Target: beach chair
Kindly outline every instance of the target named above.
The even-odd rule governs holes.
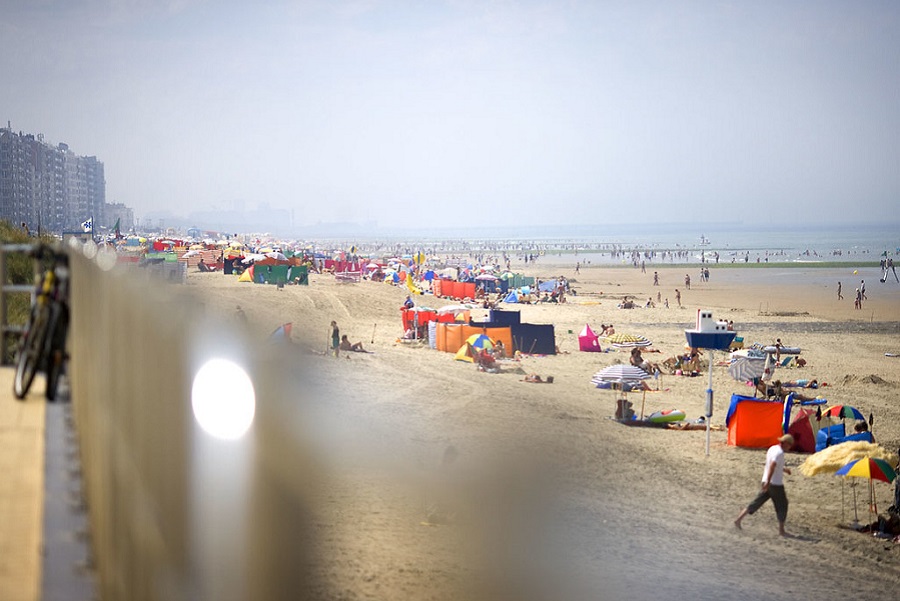
[[[744,341],[743,337],[738,337],[736,336],[730,345],[729,350],[732,351],[739,350],[744,348]]]
[[[778,365],[778,367],[782,367],[784,368],[789,367],[794,358],[793,356],[791,356],[784,358]]]

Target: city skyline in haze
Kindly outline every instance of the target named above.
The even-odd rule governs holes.
[[[598,223],[781,222],[814,225],[896,219],[900,147],[900,46],[893,38],[900,25],[900,8],[892,3],[571,2],[446,0],[426,3],[277,1],[260,6],[199,0],[5,3],[0,20],[0,117],[17,131],[40,134],[50,143],[65,142],[78,154],[95,156],[106,165],[107,201],[128,204],[138,217],[159,214],[180,215],[265,206],[290,212],[297,227],[325,223],[371,223],[393,228],[489,226],[492,222],[524,227]]]

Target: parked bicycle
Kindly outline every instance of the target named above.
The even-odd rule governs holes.
[[[69,284],[68,256],[45,244],[40,244],[30,253],[42,266],[42,274],[36,288],[29,318],[18,346],[14,384],[14,392],[17,398],[24,399],[30,388],[38,371],[46,373],[46,399],[55,401],[60,378],[67,359],[66,344],[69,322],[68,288]]]

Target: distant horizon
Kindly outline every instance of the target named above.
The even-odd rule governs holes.
[[[274,0],[264,3],[218,2],[75,2],[6,2],[0,25],[0,119],[15,129],[67,143],[75,154],[95,157],[105,165],[106,202],[126,204],[142,219],[157,213],[213,214],[203,225],[217,228],[214,214],[265,206],[278,214],[273,227],[328,229],[335,223],[378,224],[378,231],[428,231],[502,224],[523,228],[564,227],[591,222],[609,228],[658,223],[735,223],[754,228],[773,220],[805,228],[895,214],[900,192],[900,117],[895,96],[900,86],[900,3],[668,2],[664,0],[561,2],[553,0],[395,2],[390,0]]]
[[[203,232],[216,232],[221,235],[258,236],[284,241],[294,239],[341,245],[371,242],[386,242],[404,244],[431,244],[449,241],[486,242],[527,242],[569,245],[613,245],[623,248],[667,249],[690,248],[724,252],[739,249],[758,251],[787,251],[793,257],[804,251],[813,252],[812,260],[843,260],[866,251],[871,260],[882,251],[900,255],[900,225],[892,223],[830,224],[817,227],[808,226],[800,229],[791,224],[773,223],[754,225],[739,222],[698,224],[678,222],[665,224],[646,224],[547,226],[479,226],[463,228],[449,227],[410,228],[392,227],[382,229],[371,224],[364,228],[354,224],[322,224],[314,228],[299,228],[292,232],[277,233],[272,231],[241,228],[221,230],[196,226]],[[832,251],[844,251],[844,257],[829,257]],[[709,241],[708,247],[701,244],[701,235]],[[189,228],[179,228],[184,234]],[[784,260],[773,256],[773,261]]]
[[[730,232],[748,228],[758,231],[795,232],[800,236],[805,230],[838,231],[850,228],[856,230],[869,228],[879,230],[897,228],[900,238],[900,218],[896,221],[873,221],[869,220],[813,223],[807,223],[800,227],[790,222],[734,220],[710,221],[705,222],[693,220],[656,222],[632,221],[584,223],[534,224],[510,224],[500,221],[487,225],[480,223],[462,225],[444,224],[440,221],[409,226],[392,225],[378,221],[352,220],[321,221],[313,223],[287,225],[283,222],[272,223],[272,227],[260,228],[252,231],[317,232],[344,232],[355,235],[361,232],[372,232],[376,235],[422,235],[423,230],[439,235],[467,236],[494,237],[493,233],[513,231],[552,237],[560,231],[562,236],[583,235],[594,237],[601,231],[606,236],[610,229],[631,228],[647,233],[694,229],[698,237],[719,231]],[[150,217],[135,217],[136,228],[143,221],[175,223],[179,229],[197,228],[206,231],[231,232],[238,223],[224,227],[218,226],[206,219],[196,219],[168,214],[156,214]],[[278,213],[284,210],[274,209]],[[156,229],[152,225],[147,229]]]

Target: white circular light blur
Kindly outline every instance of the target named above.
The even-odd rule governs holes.
[[[255,412],[255,393],[251,379],[244,369],[234,362],[223,359],[212,359],[203,365],[195,375],[192,388],[192,406],[195,419],[204,431],[217,438],[231,440],[239,438],[246,433],[253,421]]]
[[[98,250],[96,243],[92,240],[88,240],[83,246],[82,251],[85,257],[92,260],[96,257]]]
[[[118,258],[116,251],[109,248],[103,248],[98,253],[96,259],[97,264],[103,271],[110,271],[116,266]]]

